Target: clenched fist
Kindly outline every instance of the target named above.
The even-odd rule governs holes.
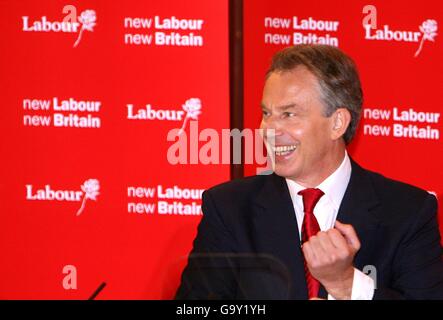
[[[347,224],[343,224],[336,220],[335,228],[324,231],[320,231],[303,244],[302,248],[308,268],[313,277],[315,277],[335,299],[351,299],[354,272],[353,261],[355,255],[360,248],[360,242],[356,233],[352,225]]]

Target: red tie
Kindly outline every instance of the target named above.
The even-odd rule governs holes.
[[[318,222],[314,215],[314,208],[318,201],[324,194],[320,189],[312,188],[308,188],[303,190],[297,193],[303,197],[304,213],[304,217],[302,225],[302,243],[308,241],[310,237],[318,233],[320,229]],[[308,294],[309,298],[318,297],[320,285],[319,281],[312,276],[307,268],[306,261],[304,261],[305,273],[308,289]]]

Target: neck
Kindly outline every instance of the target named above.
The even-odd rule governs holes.
[[[323,157],[322,161],[317,165],[315,170],[315,174],[310,174],[304,179],[297,179],[294,181],[306,188],[313,188],[319,185],[337,170],[343,161],[345,156],[345,152],[346,148],[344,144],[338,144],[333,150]]]

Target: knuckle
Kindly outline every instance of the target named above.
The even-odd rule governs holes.
[[[344,249],[340,251],[339,256],[340,260],[344,260],[348,258],[351,254],[351,252],[349,248],[348,247],[344,248]]]
[[[349,246],[346,250],[346,258],[349,258],[347,257],[353,256],[354,253],[352,248],[350,247]]]
[[[312,269],[316,269],[319,268],[320,264],[319,265],[319,261],[318,261],[314,259],[314,260],[311,261],[310,264],[309,264]]]

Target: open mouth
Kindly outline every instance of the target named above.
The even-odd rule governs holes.
[[[297,146],[295,145],[286,145],[282,146],[276,146],[273,148],[276,156],[286,156],[294,152],[295,149],[296,151]]]

